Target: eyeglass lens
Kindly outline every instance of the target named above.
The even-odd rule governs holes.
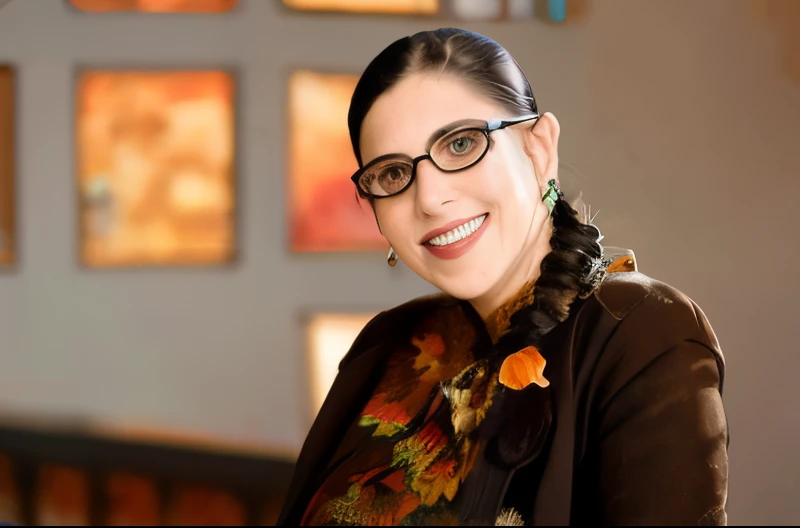
[[[454,131],[444,136],[435,142],[430,151],[430,159],[441,171],[452,172],[464,169],[479,161],[488,149],[489,143],[486,133],[482,129],[468,128]],[[364,192],[373,196],[390,196],[398,193],[407,187],[412,179],[415,164],[409,159],[401,158],[383,160],[367,168],[362,174],[359,180],[359,185]]]

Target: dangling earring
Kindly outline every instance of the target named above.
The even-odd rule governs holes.
[[[555,179],[551,179],[548,183],[548,187],[547,191],[543,194],[542,200],[548,208],[550,216],[551,215],[558,200],[563,198],[563,194],[559,188],[557,184]]]
[[[396,253],[392,247],[390,245],[390,248],[387,259],[387,262],[389,266],[393,267],[397,264],[398,257]]]

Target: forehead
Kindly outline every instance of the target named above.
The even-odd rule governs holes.
[[[502,116],[502,108],[462,80],[436,74],[414,74],[403,79],[377,99],[366,115],[362,125],[361,144],[362,159],[365,164],[379,156],[391,153],[404,153],[414,157],[423,153],[430,136],[445,125],[466,119],[476,119],[485,121]]]

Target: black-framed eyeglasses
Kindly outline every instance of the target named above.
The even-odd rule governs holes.
[[[538,113],[506,120],[493,119],[484,126],[464,125],[444,134],[434,142],[425,154],[415,158],[402,154],[388,154],[377,158],[356,172],[351,178],[363,198],[376,199],[394,196],[406,190],[414,181],[418,164],[424,160],[429,160],[442,172],[450,173],[468,169],[481,161],[489,150],[491,132],[524,122],[540,118]]]

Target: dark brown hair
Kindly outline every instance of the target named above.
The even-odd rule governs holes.
[[[359,165],[363,164],[360,151],[360,139],[361,125],[370,108],[378,97],[402,79],[415,73],[427,73],[434,72],[452,75],[469,83],[482,94],[499,103],[513,115],[524,115],[537,113],[536,102],[527,79],[516,62],[502,46],[487,37],[468,31],[452,28],[444,28],[433,31],[427,31],[397,40],[380,53],[367,67],[356,86],[349,109],[348,120],[351,142]]]

